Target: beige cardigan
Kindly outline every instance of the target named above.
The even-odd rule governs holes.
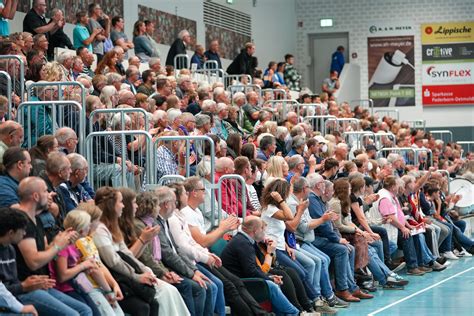
[[[350,224],[352,224],[352,220],[350,212],[348,216],[344,217],[341,211],[341,203],[339,199],[335,197],[333,197],[328,203],[328,209],[332,209],[335,213],[340,214],[339,219],[334,222],[335,226],[339,229],[340,233],[355,233],[356,229],[355,227]]]

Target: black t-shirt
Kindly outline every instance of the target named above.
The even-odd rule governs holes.
[[[31,33],[33,36],[37,34],[34,30],[39,27],[43,26],[47,24],[46,19],[45,17],[38,15],[32,8],[27,14],[24,19],[23,22],[23,31]],[[48,36],[48,34],[45,35]]]
[[[45,233],[40,219],[36,217],[36,225],[29,217],[28,222],[26,228],[26,233],[23,239],[31,238],[35,239],[38,252],[39,251],[45,251]],[[18,277],[20,281],[24,280],[28,277],[32,275],[49,275],[48,264],[34,271],[30,270],[26,264],[23,256],[18,247],[15,245],[16,254],[17,258],[17,265]]]
[[[351,205],[354,203],[358,203],[360,208],[363,210],[363,203],[362,199],[358,197],[351,193],[350,197],[351,203]],[[356,226],[360,226],[360,223],[356,215],[351,207],[351,213],[352,221]]]

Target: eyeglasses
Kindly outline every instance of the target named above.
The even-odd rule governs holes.
[[[204,191],[207,189],[203,188],[197,188],[199,189],[194,189],[194,191]]]

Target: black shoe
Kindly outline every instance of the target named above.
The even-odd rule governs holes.
[[[341,308],[347,308],[350,304],[340,299],[335,295],[333,294],[331,298],[327,299],[325,299],[328,304],[330,307]]]
[[[444,265],[446,263],[447,259],[444,257],[441,256],[436,259],[436,260],[439,264]]]
[[[404,290],[404,286],[397,285],[393,284],[390,284],[388,281],[387,284],[386,284],[381,287],[385,290]]]
[[[469,247],[471,248],[466,249],[466,251],[472,255],[474,255],[474,246]]]
[[[373,282],[364,282],[361,287],[362,289],[367,291],[370,292],[376,292],[377,290],[378,289],[374,286]]]

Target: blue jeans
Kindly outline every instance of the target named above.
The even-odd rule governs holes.
[[[18,299],[24,304],[26,305],[30,304],[34,306],[40,315],[48,315],[87,316],[92,316],[92,312],[90,307],[55,289],[50,289],[46,290],[37,290],[23,294],[18,295]]]
[[[433,261],[436,259],[432,254],[428,247],[426,243],[425,236],[423,233],[413,236],[414,241],[416,249],[417,249],[417,258],[418,262],[423,264],[424,265],[428,265]]]
[[[204,315],[213,315],[214,312],[219,315],[225,316],[225,306],[224,289],[223,282],[203,266],[197,263],[198,270],[211,280],[213,289],[212,288],[213,294],[212,292],[213,298],[213,307],[210,314],[206,313]],[[207,306],[207,301],[206,304]]]
[[[277,249],[276,252],[277,261],[278,261],[280,265],[287,267],[293,268],[298,274],[305,288],[307,295],[310,300],[316,300],[317,296],[315,288],[311,285],[309,274],[299,262],[290,258],[286,251],[284,251]]]
[[[452,229],[453,233],[453,234],[457,240],[462,246],[464,248],[467,250],[474,246],[474,240],[471,239],[465,235],[463,233],[459,227],[453,224],[449,223],[448,223]]]
[[[383,263],[385,258],[384,253],[383,244],[382,240],[376,240],[369,245],[373,247],[374,247],[376,251],[378,256]]]
[[[401,247],[403,251],[405,259],[407,266],[408,269],[413,269],[418,267],[417,255],[412,236],[409,236],[406,240],[403,236],[400,230],[398,230],[398,243]]]
[[[177,284],[173,284],[179,292],[189,311],[192,316],[195,315],[199,316],[204,314],[206,299],[206,290],[200,286],[197,282],[183,276],[183,280]]]
[[[321,261],[320,289],[322,296],[326,298],[330,298],[334,295],[333,290],[330,279],[329,270],[330,262],[330,258],[323,252],[310,243],[305,242],[301,244],[301,249],[313,255],[318,257]]]
[[[299,310],[293,305],[289,301],[286,297],[282,292],[279,286],[270,280],[265,280],[269,288],[270,295],[270,299],[272,304],[272,308],[273,312],[277,315],[299,315]]]
[[[379,282],[381,285],[385,285],[387,281],[387,276],[389,276],[391,272],[380,257],[379,257],[377,248],[369,244],[368,250],[369,258],[369,262],[368,267],[370,271],[371,271],[373,275],[375,280]]]
[[[321,295],[320,281],[321,269],[322,263],[320,258],[300,248],[300,249],[296,250],[296,257],[297,261],[301,263],[305,269],[309,274],[311,283],[318,297]]]
[[[323,252],[330,257],[334,265],[335,271],[335,276],[336,290],[340,291],[349,290],[353,287],[353,281],[348,279],[348,272],[353,270],[354,260],[354,250],[351,255],[350,247],[337,243],[329,241],[327,238],[321,237],[316,237],[312,244],[317,248]],[[352,280],[354,274],[352,273]]]

